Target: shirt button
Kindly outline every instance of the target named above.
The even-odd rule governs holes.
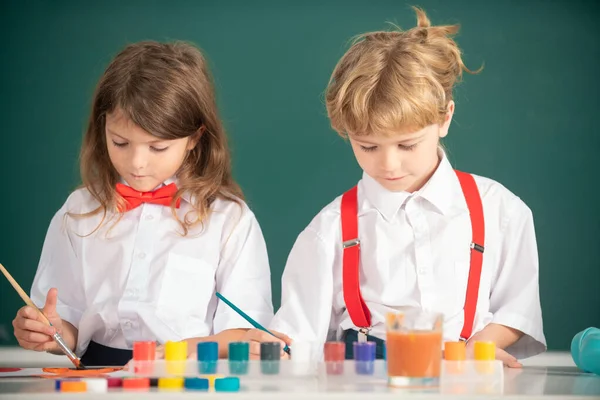
[[[138,255],[138,256],[140,259],[144,259],[146,256],[147,255],[143,252],[140,252]]]
[[[146,218],[146,220],[153,220],[154,216],[153,218],[153,215],[147,215]]]
[[[426,272],[427,272],[425,268],[419,268],[418,271],[419,274],[426,274]]]
[[[126,328],[130,329],[132,327],[132,323],[130,321],[126,321],[124,325],[125,325]]]

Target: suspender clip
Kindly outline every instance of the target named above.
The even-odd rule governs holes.
[[[470,248],[480,252],[480,253],[484,253],[484,246],[482,246],[473,242],[470,244]]]
[[[358,331],[358,342],[363,343],[363,342],[367,342],[367,337],[371,329],[371,327],[367,328],[360,328]]]
[[[356,246],[360,244],[360,240],[358,238],[354,238],[356,239],[353,239],[346,241],[343,242],[343,248],[345,249],[351,247]]]

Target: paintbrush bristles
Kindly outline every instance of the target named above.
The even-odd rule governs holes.
[[[76,361],[76,369],[79,370],[83,370],[87,369],[83,363],[78,359]]]

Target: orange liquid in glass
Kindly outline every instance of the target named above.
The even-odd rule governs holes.
[[[387,348],[387,361],[388,375],[393,376],[417,378],[418,377],[439,377],[442,354],[442,332],[411,332],[407,333],[391,332],[388,331],[386,344]]]

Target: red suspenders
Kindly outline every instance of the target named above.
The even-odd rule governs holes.
[[[343,246],[343,290],[344,300],[350,317],[355,326],[359,328],[361,332],[366,333],[371,326],[371,315],[361,295],[359,280],[360,242],[358,238],[358,211],[357,188],[356,186],[344,193],[342,198],[341,209],[342,236]],[[470,174],[459,171],[455,171],[460,183],[470,214],[472,230],[472,239],[470,257],[470,265],[464,310],[464,325],[460,336],[462,340],[466,340],[471,336],[476,308],[482,267],[485,235],[483,209],[479,192],[474,179]]]
[[[342,236],[343,246],[343,292],[345,304],[354,325],[360,328],[367,329],[371,327],[371,317],[370,312],[363,299],[360,291],[359,276],[360,244],[358,237],[358,214],[357,187],[355,186],[342,196],[341,210]]]

